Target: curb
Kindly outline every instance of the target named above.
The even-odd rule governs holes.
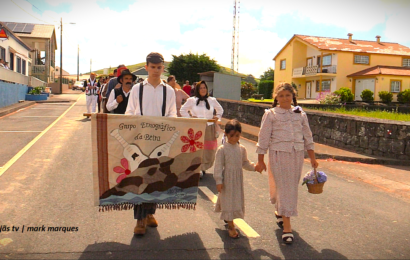
[[[402,166],[410,166],[410,161],[385,158],[373,158],[369,157],[367,158],[359,157],[355,157],[339,155],[335,155],[315,152],[315,155],[317,159],[331,159],[339,161],[354,162],[362,163],[367,164],[391,165]],[[255,135],[244,131],[243,130],[242,135],[243,137],[252,141],[257,142],[258,142],[258,136]],[[308,158],[307,152],[305,150],[305,158]],[[221,128],[224,129],[224,125],[222,123]],[[240,123],[243,124],[245,123]]]
[[[10,104],[10,108],[4,107],[5,108],[0,108],[0,117],[2,117],[6,115],[14,112],[19,110],[20,109],[28,107],[35,104],[37,102],[33,101],[24,101],[24,102],[11,105]]]

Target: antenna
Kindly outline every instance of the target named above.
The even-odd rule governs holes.
[[[233,25],[232,44],[231,65],[231,74],[233,75],[235,72],[235,57],[236,59],[236,71],[238,71],[239,65],[239,25],[240,5],[240,0],[234,0],[233,17]]]

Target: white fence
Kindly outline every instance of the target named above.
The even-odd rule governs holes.
[[[13,83],[22,84],[24,85],[36,87],[41,86],[46,86],[46,82],[40,80],[34,77],[30,76],[26,76],[20,73],[15,72],[11,70],[0,68],[0,80]]]

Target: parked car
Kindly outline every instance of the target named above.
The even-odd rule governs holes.
[[[85,81],[76,81],[72,88],[74,90],[82,90],[83,92],[85,91],[84,82]]]

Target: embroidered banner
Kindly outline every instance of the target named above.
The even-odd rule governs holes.
[[[92,114],[92,136],[94,191],[94,204],[100,206],[100,210],[121,210],[130,209],[142,203],[157,203],[159,207],[172,208],[193,208],[196,203],[201,161],[205,140],[204,141],[207,119],[195,119],[104,114]]]

